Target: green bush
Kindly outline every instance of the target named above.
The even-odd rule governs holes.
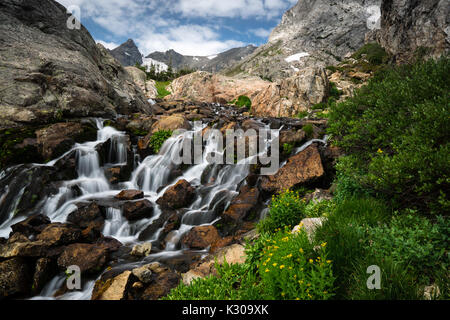
[[[150,139],[150,143],[149,144],[152,150],[155,154],[159,153],[160,150],[165,141],[171,137],[173,133],[173,131],[169,130],[160,130],[153,134]]]
[[[380,65],[387,62],[388,56],[385,50],[377,43],[368,43],[361,48],[354,54],[353,54],[352,58],[357,59],[361,59],[365,54],[365,59],[369,61],[369,63],[370,63],[374,65]]]
[[[223,265],[216,264],[217,276],[210,276],[204,279],[195,279],[190,285],[186,285],[181,282],[178,286],[171,291],[169,295],[161,300],[261,300],[262,294],[262,289],[258,279],[255,273],[251,272],[246,264],[229,264],[225,262]]]
[[[326,241],[329,255],[329,259],[333,261],[333,273],[336,277],[337,297],[341,299],[349,296],[349,288],[352,283],[352,278],[362,257],[366,257],[366,251],[364,246],[364,242],[366,238],[366,231],[368,227],[375,226],[381,221],[387,221],[392,213],[384,203],[376,199],[368,198],[359,199],[353,198],[337,203],[332,213],[328,215],[327,221],[316,231],[315,240],[318,244]],[[367,263],[366,268],[371,265]]]
[[[289,156],[292,152],[294,148],[294,145],[292,144],[286,143],[284,144],[283,145],[283,154],[287,156]]]
[[[246,107],[250,109],[252,105],[252,103],[249,97],[242,95],[243,96],[239,96],[237,100],[236,99],[230,102],[230,104],[233,104],[239,107]]]
[[[401,215],[393,218],[390,223],[375,227],[370,229],[368,233],[368,237],[365,245],[367,250],[376,261],[381,261],[387,257],[391,257],[392,261],[401,262],[404,269],[424,280],[424,284],[429,284],[436,273],[441,274],[447,272],[449,265],[448,247],[450,249],[450,225],[449,220],[438,216],[437,223],[433,224],[428,219],[412,215]]]
[[[303,230],[294,234],[288,229],[286,231],[277,233],[271,240],[267,240],[259,266],[259,272],[264,290],[267,297],[274,300],[327,300],[333,296],[333,288],[334,278],[332,272],[332,261],[328,260],[327,256],[326,243],[321,244],[318,249],[314,249],[314,246],[309,242],[307,234]]]
[[[306,203],[300,196],[298,192],[287,190],[287,191],[277,196],[273,196],[269,209],[269,216],[265,219],[259,222],[258,227],[259,231],[263,233],[274,233],[278,228],[283,228],[288,226],[293,227],[298,224],[305,216],[304,211]]]
[[[312,137],[314,133],[314,129],[312,125],[313,124],[308,124],[306,125],[301,129],[306,133],[306,134],[308,138],[311,138]]]
[[[341,172],[348,176],[353,177],[358,184],[371,189],[391,200],[400,208],[414,208],[425,209],[439,214],[450,211],[450,201],[447,194],[450,189],[450,131],[450,120],[448,116],[450,109],[450,66],[448,58],[442,58],[438,61],[419,62],[411,66],[403,66],[384,71],[378,74],[352,98],[331,107],[329,132],[335,139],[335,144],[342,148],[350,158],[343,162],[352,166],[341,166]]]
[[[306,111],[300,111],[296,116],[296,118],[302,119],[308,116],[310,114]]]
[[[304,211],[305,212],[305,216],[309,218],[320,217],[325,217],[329,215],[330,213],[334,211],[335,206],[335,202],[333,201],[322,200],[321,202],[312,201],[307,204]]]

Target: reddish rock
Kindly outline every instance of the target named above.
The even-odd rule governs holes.
[[[236,222],[241,221],[247,217],[253,210],[255,210],[258,204],[259,196],[259,192],[257,188],[250,188],[246,186],[242,189],[240,194],[233,200],[227,210],[223,213],[222,218],[228,221]]]
[[[0,263],[0,300],[7,298],[18,297],[28,294],[30,290],[30,269],[26,263],[22,258],[13,258]]]
[[[184,236],[182,240],[182,244],[190,248],[195,249],[204,249],[209,247],[221,239],[219,234],[217,230],[214,226],[201,226],[197,227],[194,227],[188,234]]]
[[[143,191],[137,190],[124,190],[119,193],[119,194],[115,196],[116,199],[121,200],[136,200],[144,198],[144,194]]]
[[[19,233],[23,234],[27,236],[35,235],[41,232],[47,225],[51,223],[50,219],[46,216],[41,214],[37,214],[37,215],[30,216],[30,217],[22,221],[11,226],[13,233]]]
[[[67,221],[76,225],[83,229],[89,227],[94,227],[100,231],[103,229],[104,221],[106,216],[106,212],[104,207],[99,207],[94,201],[88,205],[81,208],[69,214]]]
[[[139,298],[141,300],[157,300],[169,294],[171,290],[177,286],[182,278],[178,274],[168,269],[164,269],[164,271],[158,270],[159,271],[152,282],[147,287]]]
[[[177,209],[189,206],[194,200],[195,196],[195,189],[185,180],[181,180],[166,191],[162,197],[157,200],[157,204],[164,208]]]
[[[108,256],[109,251],[107,246],[100,244],[82,244],[78,243],[76,244],[72,244],[66,247],[60,256],[57,261],[58,265],[61,269],[66,270],[69,266],[76,265],[80,267],[81,272],[95,273],[101,271],[102,267],[106,264]]]
[[[14,237],[5,244],[0,245],[0,258],[26,257],[37,257],[46,256],[50,248],[49,244],[43,241],[31,241],[27,239],[18,239]]]
[[[58,272],[56,264],[54,260],[49,258],[39,258],[36,263],[35,269],[32,281],[32,294],[38,295],[43,288]]]
[[[309,183],[320,178],[325,174],[320,154],[316,146],[312,145],[300,153],[289,158],[287,163],[275,175],[269,176],[265,176],[262,178],[261,189],[269,193],[282,192],[295,186],[301,184]]]
[[[70,226],[66,224],[56,223],[52,223],[45,228],[37,237],[37,240],[40,240],[52,246],[57,245],[64,245],[76,242],[81,238],[81,230],[77,228]]]
[[[279,144],[281,148],[282,148],[284,144],[290,144],[294,146],[301,144],[306,138],[306,133],[302,130],[286,130],[280,132],[279,140]]]
[[[131,221],[135,221],[151,217],[154,209],[150,201],[146,200],[139,200],[141,201],[132,202],[128,202],[124,204],[123,209],[123,214],[127,220]]]
[[[63,123],[57,123],[36,131],[38,147],[39,151],[44,159],[52,159],[63,154],[65,152],[71,149],[75,142],[82,142],[96,139],[96,129],[87,126],[83,126],[80,122],[65,122]]]

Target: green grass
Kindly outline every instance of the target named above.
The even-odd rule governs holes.
[[[159,98],[161,99],[171,94],[171,92],[166,89],[171,83],[171,81],[157,81],[155,87],[156,85],[156,87],[158,94],[157,98]]]

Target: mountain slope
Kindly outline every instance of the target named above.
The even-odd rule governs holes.
[[[321,0],[301,0],[292,8],[285,13],[279,26],[274,29],[267,44],[260,47],[251,55],[232,67],[222,72],[228,75],[244,73],[274,80],[290,76],[305,66],[323,66],[335,64],[341,59],[360,48],[364,43],[366,33],[370,30],[367,23],[374,19],[373,8],[379,8],[382,0],[341,0],[337,1]]]
[[[146,57],[163,63],[167,65],[171,65],[174,69],[178,70],[183,68],[187,68],[210,72],[218,72],[233,65],[255,51],[256,47],[252,45],[239,48],[234,48],[216,55],[210,56],[185,56],[173,50],[169,50],[165,52],[155,52],[150,54]]]
[[[0,87],[0,128],[16,127],[28,124],[39,124],[52,122],[67,118],[93,116],[100,117],[111,117],[121,113],[144,111],[150,108],[143,94],[124,69],[101,45],[97,45],[87,30],[83,27],[79,30],[68,30],[66,8],[52,0],[1,0],[0,5],[0,36],[1,50]]]

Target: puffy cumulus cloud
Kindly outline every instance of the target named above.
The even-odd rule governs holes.
[[[141,37],[136,40],[137,44],[145,55],[154,51],[165,51],[170,48],[185,55],[206,56],[225,51],[234,47],[245,46],[244,42],[233,40],[220,40],[220,35],[213,28],[196,25],[184,25],[172,28],[171,28],[164,32],[156,32],[146,33]]]

